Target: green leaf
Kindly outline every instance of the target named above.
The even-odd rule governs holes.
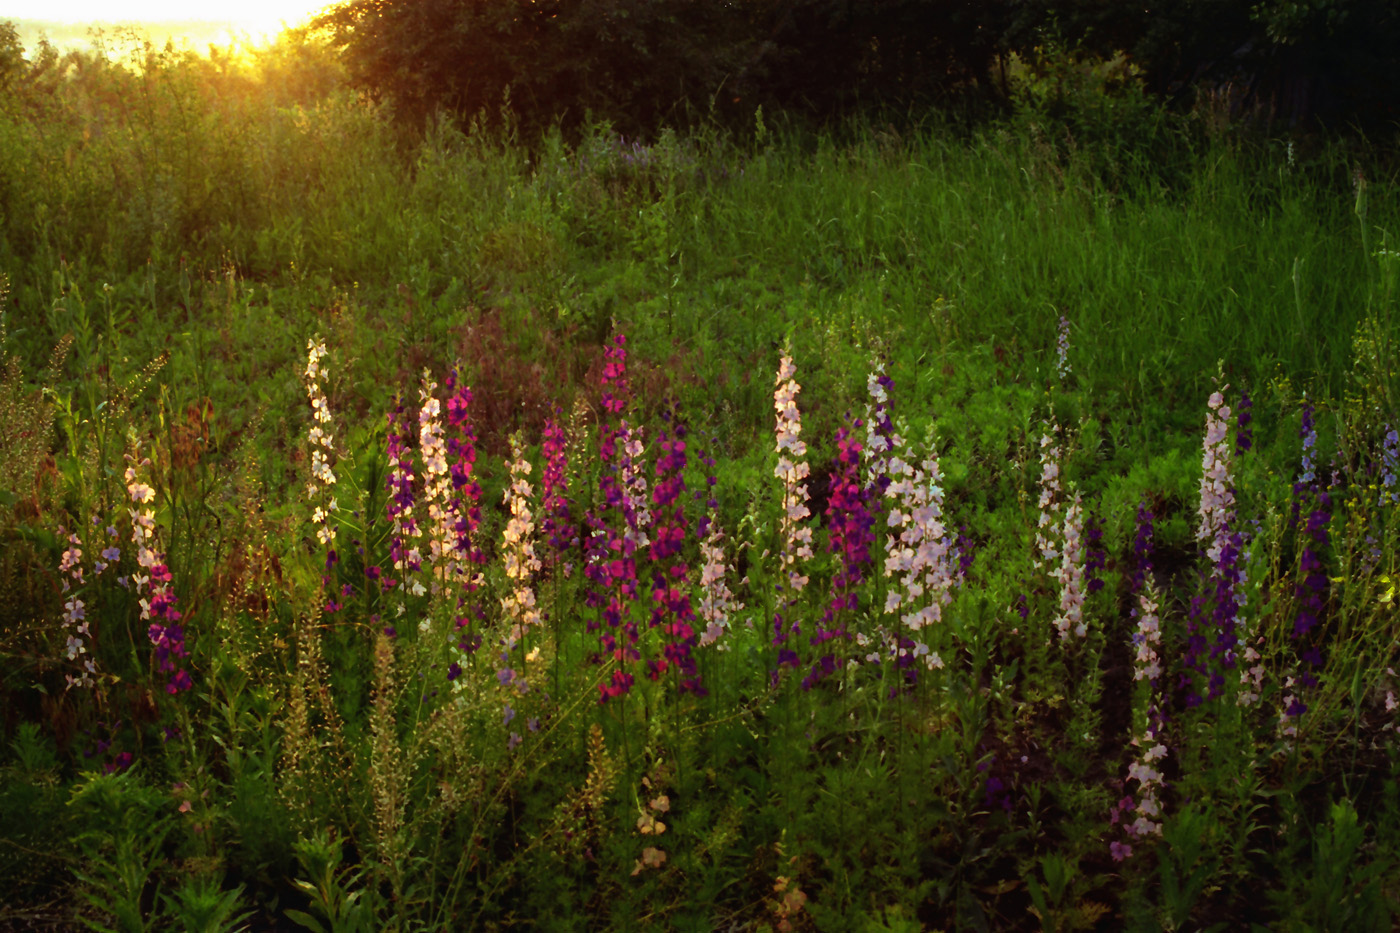
[[[285,916],[314,933],[328,933],[325,927],[317,919],[302,911],[289,909],[284,912]]]

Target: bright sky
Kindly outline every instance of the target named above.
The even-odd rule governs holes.
[[[92,23],[132,25],[193,20],[223,23],[258,40],[275,35],[284,25],[297,25],[333,0],[201,0],[195,3],[188,0],[0,0],[0,20],[35,20],[48,22],[81,24]]]

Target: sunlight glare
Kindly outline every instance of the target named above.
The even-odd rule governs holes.
[[[13,18],[42,20],[51,22],[136,25],[196,21],[226,24],[231,37],[242,33],[256,43],[274,38],[283,27],[300,25],[327,5],[327,0],[211,0],[193,6],[186,0],[57,0],[47,3],[0,1],[0,19]]]

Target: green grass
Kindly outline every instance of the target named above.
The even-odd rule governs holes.
[[[1400,829],[1394,711],[1397,506],[1385,498],[1383,430],[1400,423],[1394,359],[1395,182],[1384,150],[1303,140],[1295,147],[1210,137],[1188,119],[1140,114],[1119,133],[1049,120],[1031,103],[995,124],[813,133],[756,125],[752,138],[664,135],[644,146],[594,126],[582,140],[524,144],[442,125],[412,139],[347,93],[314,47],[287,42],[251,66],[135,47],[145,76],[80,57],[39,71],[0,107],[0,268],[8,274],[0,416],[23,429],[0,440],[0,656],[9,700],[0,802],[0,884],[17,894],[0,919],[234,930],[241,915],[314,929],[933,929],[1388,928],[1400,894],[1386,840]],[[688,426],[686,486],[712,489],[740,611],[725,646],[694,649],[705,696],[682,691],[673,671],[608,703],[583,555],[549,551],[532,582],[547,619],[503,659],[509,437],[519,431],[538,495],[548,418],[566,426],[573,515],[622,531],[600,485],[615,468],[599,443],[621,416],[644,430],[643,475],[655,485],[661,435]],[[826,550],[841,516],[826,513],[838,427],[865,414],[873,359],[884,360],[898,434],[937,443],[946,529],[973,561],[937,626],[918,634],[944,661],[910,685],[892,659],[857,664],[887,632],[884,501],[854,606],[827,614],[842,562]],[[484,575],[479,588],[413,595],[372,584],[367,567],[395,576],[384,419],[400,394],[416,448],[420,382],[456,366],[471,389]],[[1247,532],[1241,614],[1264,671],[1260,701],[1243,705],[1233,669],[1220,696],[1195,706],[1175,682],[1219,600],[1196,535],[1206,399],[1223,384],[1226,405],[1253,396],[1255,448],[1235,463],[1236,530]],[[1062,425],[1060,522],[1075,491],[1103,526],[1104,589],[1087,597],[1085,639],[1060,641],[1061,583],[1034,562],[1046,423]],[[795,359],[816,516],[807,590],[783,588],[780,488],[774,477],[773,382],[782,352]],[[191,690],[167,694],[134,588],[128,465],[154,488],[153,514],[190,646]],[[1127,775],[1154,701],[1167,711],[1163,832],[1113,860],[1114,803],[1141,790]],[[1166,687],[1133,679],[1135,511],[1153,510]],[[323,337],[335,487],[310,494],[306,341]],[[1297,489],[1303,400],[1317,410],[1319,471],[1332,482],[1325,545],[1306,529],[1316,495]],[[64,601],[84,598],[98,685],[66,690]],[[698,602],[700,505],[686,493],[682,518],[656,504],[653,520],[689,528],[674,579]],[[604,411],[604,351],[625,333],[631,394],[620,417]],[[645,559],[633,619],[647,660],[661,656]],[[1292,633],[1309,597],[1309,548],[1322,563],[1320,626],[1300,642]],[[1279,735],[1278,714],[1298,675],[1312,673],[1296,738]],[[333,495],[339,562],[327,565],[311,512]],[[94,570],[111,524],[123,541],[115,568]],[[799,682],[826,651],[841,662],[810,691]],[[60,568],[71,534],[81,541],[85,577]],[[1068,322],[1070,373],[1056,374],[1060,318]],[[809,644],[818,625],[866,638]],[[803,633],[773,645],[775,613]],[[522,692],[497,677],[507,663],[532,685]]]

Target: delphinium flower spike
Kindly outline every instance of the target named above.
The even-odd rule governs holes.
[[[1137,600],[1137,606],[1132,612],[1137,621],[1137,630],[1132,638],[1136,647],[1134,680],[1145,680],[1155,688],[1159,683],[1163,671],[1159,654],[1161,636],[1158,609],[1160,600],[1152,575],[1153,567],[1151,557],[1154,530],[1152,516],[1145,503],[1139,503],[1137,515],[1137,528],[1134,544],[1134,571],[1129,591]]]
[[[727,580],[729,570],[724,547],[725,536],[719,523],[717,514],[712,507],[705,520],[706,531],[700,547],[703,564],[700,577],[701,592],[698,614],[705,627],[698,643],[702,646],[716,644],[729,626],[731,617],[743,610],[744,605],[729,588]],[[727,646],[719,644],[721,651]]]
[[[508,650],[523,639],[528,629],[538,625],[540,620],[532,580],[542,565],[534,551],[534,518],[531,508],[533,491],[527,478],[531,471],[531,465],[524,455],[519,434],[510,436],[511,460],[509,465],[510,483],[503,496],[510,514],[504,533],[502,549],[506,576],[511,585],[511,593],[501,600],[505,617],[511,624],[507,646]]]
[[[1085,566],[1083,539],[1083,509],[1081,496],[1076,492],[1065,511],[1060,537],[1062,544],[1059,568],[1051,572],[1060,585],[1059,609],[1054,624],[1062,640],[1072,635],[1081,638],[1087,636],[1087,623],[1084,617],[1084,603],[1086,595]]]
[[[1303,531],[1305,538],[1300,557],[1294,592],[1299,607],[1292,633],[1299,661],[1298,673],[1287,678],[1279,722],[1280,734],[1287,736],[1296,736],[1297,720],[1309,709],[1300,694],[1317,684],[1316,671],[1322,667],[1323,660],[1312,633],[1320,623],[1329,582],[1324,563],[1325,552],[1330,543],[1329,531],[1331,496],[1314,474],[1317,438],[1312,406],[1305,402],[1299,435],[1302,441],[1302,470],[1294,488],[1294,510],[1297,514],[1312,499]]]
[[[899,585],[886,591],[885,614],[898,614],[903,630],[891,638],[890,653],[910,686],[918,679],[914,659],[922,657],[930,668],[942,667],[941,658],[925,644],[920,631],[941,621],[943,608],[952,600],[951,589],[955,579],[944,520],[940,465],[931,441],[925,458],[918,467],[913,465],[914,454],[903,435],[893,434],[894,453],[887,463],[891,481],[884,493],[889,503],[887,515],[886,557],[883,572],[886,577],[898,576]]]
[[[1072,371],[1068,358],[1070,343],[1069,337],[1070,323],[1066,317],[1062,315],[1059,319],[1057,333],[1057,346],[1056,373],[1061,385],[1067,380]]]
[[[1040,441],[1041,473],[1039,483],[1040,491],[1038,504],[1040,511],[1037,523],[1034,560],[1036,568],[1054,568],[1060,561],[1061,542],[1059,538],[1061,503],[1061,449],[1058,443],[1059,425],[1052,419],[1044,428]]]
[[[812,515],[808,506],[809,496],[806,482],[811,470],[805,459],[807,447],[801,439],[802,421],[795,401],[801,387],[796,379],[796,369],[790,356],[784,354],[781,358],[775,393],[777,466],[774,475],[783,482],[782,511],[780,519],[780,532],[784,548],[782,562],[787,584],[794,593],[802,591],[809,579],[800,572],[801,562],[812,559],[812,529],[803,522]]]
[[[608,682],[599,684],[600,704],[629,693],[635,676],[626,669],[626,662],[639,660],[638,630],[628,611],[638,595],[635,516],[623,486],[626,435],[623,414],[629,402],[625,335],[618,334],[606,352],[602,376],[604,416],[599,426],[599,490],[602,502],[598,509],[584,516],[588,529],[584,574],[590,585],[585,595],[585,606],[600,611],[601,621],[589,620],[588,629],[599,633],[600,661],[613,660],[616,664]]]
[[[1238,657],[1244,662],[1239,672],[1239,688],[1235,698],[1238,706],[1249,706],[1260,701],[1264,671],[1261,656],[1255,645],[1263,643],[1263,638],[1251,631],[1249,619],[1246,613],[1250,554],[1250,536],[1243,530],[1237,530],[1232,538],[1237,544],[1230,566],[1221,575],[1227,581],[1234,606],[1222,617],[1229,618],[1232,631],[1226,631],[1223,625],[1219,635],[1218,645],[1228,650],[1231,662],[1235,662],[1234,645],[1244,646]],[[1236,414],[1235,456],[1237,461],[1249,454],[1253,447],[1253,402],[1247,391],[1241,391]]]
[[[1119,862],[1131,855],[1133,840],[1149,835],[1162,835],[1160,790],[1166,785],[1161,766],[1169,752],[1162,737],[1164,720],[1161,708],[1160,622],[1158,612],[1160,597],[1152,577],[1153,519],[1144,502],[1137,511],[1137,528],[1133,549],[1133,574],[1130,584],[1130,595],[1136,598],[1136,607],[1131,611],[1138,623],[1133,637],[1135,647],[1134,680],[1145,683],[1145,702],[1135,703],[1132,745],[1137,751],[1130,766],[1127,781],[1136,782],[1136,798],[1126,794],[1112,809],[1110,822],[1123,826],[1128,841],[1112,840],[1109,853]]]
[[[1296,482],[1296,486],[1305,487],[1311,485],[1316,481],[1316,462],[1315,458],[1317,438],[1313,405],[1305,399],[1303,404],[1302,419],[1299,435],[1302,440],[1302,452],[1300,473]]]
[[[789,603],[805,588],[809,578],[800,571],[813,556],[811,527],[805,522],[810,516],[808,488],[805,482],[811,471],[806,461],[806,444],[801,438],[801,415],[795,402],[801,387],[796,379],[796,367],[786,350],[780,358],[774,397],[776,416],[776,448],[778,460],[773,474],[783,483],[779,531],[782,548],[780,559],[783,584]],[[780,608],[774,619],[774,645],[779,648],[778,664],[796,666],[799,662],[798,654],[785,644],[790,634],[796,635],[800,625],[795,621],[788,630]]]
[[[451,488],[448,514],[455,520],[452,529],[453,549],[452,576],[466,592],[472,592],[481,585],[481,572],[476,568],[487,561],[485,553],[477,546],[475,538],[481,523],[481,488],[475,477],[476,436],[468,414],[473,397],[470,387],[461,382],[459,371],[455,367],[447,377],[444,385],[448,433],[446,447]]]
[[[418,449],[423,471],[422,506],[426,513],[427,559],[431,590],[435,596],[440,595],[457,577],[456,553],[458,516],[452,489],[446,439],[442,425],[440,400],[436,396],[437,384],[425,368],[420,388],[419,433]],[[419,597],[427,591],[421,580],[414,579],[409,590]],[[428,626],[429,620],[425,615],[419,626]]]
[[[129,510],[133,528],[133,543],[139,569],[132,577],[140,602],[142,620],[149,622],[148,637],[154,646],[158,670],[171,674],[165,690],[172,695],[192,687],[191,675],[178,665],[177,659],[189,657],[183,628],[180,624],[181,614],[175,607],[176,598],[171,586],[172,575],[156,545],[154,511],[146,505],[154,500],[154,490],[145,480],[145,473],[152,461],[141,457],[138,445],[133,445],[133,453],[125,455],[128,465],[125,476],[129,498],[139,507]]]
[[[891,481],[888,471],[889,460],[892,452],[895,430],[891,416],[890,390],[894,381],[886,374],[884,363],[877,359],[872,362],[871,371],[867,378],[868,401],[865,420],[867,428],[864,452],[866,463],[865,485],[878,498],[884,496]]]
[[[652,566],[652,610],[649,626],[660,631],[665,641],[662,656],[647,662],[648,675],[654,680],[673,665],[677,670],[678,692],[704,695],[693,654],[698,638],[692,626],[695,616],[686,581],[690,569],[682,555],[688,526],[683,507],[685,485],[683,474],[687,462],[686,427],[671,416],[665,416],[674,423],[670,433],[664,432],[659,437],[652,501],[656,518],[649,554]]]
[[[378,566],[365,569],[372,580],[377,579],[382,590],[386,592],[406,580],[421,569],[421,554],[418,546],[419,528],[413,512],[415,502],[412,448],[407,441],[403,430],[408,427],[405,407],[399,398],[388,416],[387,449],[389,468],[385,481],[387,492],[386,512],[391,526],[390,555],[398,579],[382,575]],[[401,601],[397,610],[401,616],[406,610]]]
[[[861,481],[860,472],[862,446],[855,433],[861,426],[858,420],[851,428],[840,427],[836,436],[837,458],[833,470],[826,512],[829,530],[828,550],[837,555],[837,568],[831,580],[831,593],[825,614],[809,640],[821,653],[802,682],[804,689],[808,689],[835,671],[836,659],[831,645],[837,640],[851,638],[845,623],[857,613],[859,588],[871,559],[870,548],[874,541],[874,518],[867,504],[866,493]]]
[[[1216,391],[1209,397],[1205,436],[1203,443],[1202,473],[1196,537],[1211,563],[1218,563],[1221,551],[1228,542],[1230,524],[1234,516],[1234,495],[1231,451],[1228,434],[1231,411],[1225,403],[1222,391]]]
[[[479,617],[485,612],[480,605],[468,606],[468,596],[478,590],[484,581],[480,568],[489,559],[476,540],[481,523],[482,489],[475,475],[476,437],[470,418],[470,408],[473,397],[471,390],[462,380],[459,369],[455,367],[447,374],[444,385],[444,406],[446,417],[446,453],[450,486],[444,511],[450,522],[450,547],[444,564],[445,578],[455,583],[457,591],[455,620],[450,635],[452,646],[447,676],[457,690],[465,689],[459,675],[481,643],[482,634],[466,632],[474,613]]]
[[[62,592],[65,597],[63,619],[66,636],[66,659],[79,663],[79,672],[76,676],[71,673],[65,673],[66,688],[94,686],[95,662],[84,639],[92,637],[85,602],[79,594],[85,583],[82,542],[77,533],[68,534],[68,543],[62,555],[59,569],[62,576]],[[93,567],[99,575],[107,565],[98,560]],[[67,529],[59,528],[60,535],[64,534]],[[109,548],[104,557],[116,548]]]
[[[625,502],[626,534],[638,551],[644,550],[651,544],[647,533],[653,521],[649,506],[649,495],[644,463],[645,457],[644,433],[641,427],[632,427],[623,419],[618,436],[618,446],[621,453],[619,461],[619,474]]]
[[[331,417],[326,396],[322,387],[326,372],[322,362],[327,353],[324,341],[317,338],[310,338],[307,343],[307,364],[304,375],[308,397],[312,410],[313,422],[308,434],[311,453],[311,476],[307,485],[308,496],[316,503],[312,517],[318,541],[328,550],[328,563],[333,564],[333,544],[336,538],[336,528],[329,524],[329,517],[338,510],[337,500],[333,494],[337,479],[331,465],[333,453],[333,435],[330,428]]]
[[[1400,489],[1397,489],[1397,472],[1400,472],[1400,437],[1395,428],[1386,424],[1383,444],[1381,470],[1382,474],[1381,481],[1382,489],[1379,502],[1382,506],[1400,503]]]
[[[719,522],[718,512],[719,504],[714,492],[718,480],[714,474],[715,459],[702,451],[699,457],[706,468],[706,490],[695,492],[695,499],[703,502],[706,512],[697,523],[696,534],[700,541],[700,554],[703,562],[700,575],[700,597],[696,612],[705,628],[700,637],[699,646],[717,644],[729,626],[731,617],[743,610],[744,604],[737,599],[729,587],[727,578],[729,573],[724,544],[725,536]],[[727,650],[728,644],[718,643],[718,650]]]
[[[1236,621],[1243,536],[1233,529],[1235,502],[1232,447],[1229,438],[1231,411],[1224,398],[1225,386],[1210,395],[1203,446],[1197,541],[1210,564],[1206,593],[1193,597],[1187,624],[1187,639],[1182,661],[1181,685],[1186,689],[1186,704],[1195,706],[1221,695],[1226,680],[1224,670],[1235,668],[1238,639]],[[1199,672],[1204,683],[1194,682],[1186,670]]]
[[[1248,453],[1253,447],[1252,411],[1253,405],[1252,400],[1247,391],[1242,391],[1239,402],[1236,417],[1236,456],[1241,457]]]
[[[577,545],[577,530],[574,526],[568,494],[567,470],[568,466],[566,437],[562,426],[557,419],[558,409],[554,415],[546,420],[543,434],[542,511],[541,531],[556,561],[572,552]],[[571,566],[566,560],[560,568],[566,577],[571,571]]]

